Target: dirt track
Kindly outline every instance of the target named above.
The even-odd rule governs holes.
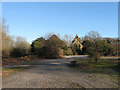
[[[37,60],[32,62],[32,67],[28,68],[23,71],[10,75],[3,78],[2,83],[3,88],[114,88],[118,87],[117,84],[117,80],[113,79],[109,76],[105,74],[101,74],[87,73],[83,72],[80,70],[76,70],[72,68],[68,67],[68,63],[69,65],[70,61],[72,61],[79,58],[85,58],[86,56],[76,56],[72,57],[67,57],[60,59],[55,59]]]

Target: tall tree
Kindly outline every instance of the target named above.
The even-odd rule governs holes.
[[[30,54],[30,45],[24,37],[19,37],[21,36],[17,37],[14,39],[14,45],[13,50],[9,53],[11,53],[11,56],[16,57],[20,57],[25,56]]]
[[[95,62],[97,62],[100,56],[101,44],[99,43],[100,37],[99,33],[95,31],[90,31],[92,32],[89,32],[87,36],[89,41],[92,41],[90,42],[87,41],[88,44],[89,42],[89,47],[87,47],[88,49],[87,50],[89,51],[87,51],[91,58],[92,56],[95,60]],[[86,49],[85,47],[84,49]]]
[[[11,36],[10,36],[8,32],[9,30],[8,24],[7,26],[6,23],[5,19],[3,19],[1,27],[2,31],[2,57],[9,57],[10,56],[10,52],[13,48],[13,40]]]
[[[62,50],[65,45],[65,43],[59,38],[58,38],[55,34],[51,36],[47,41],[45,47],[45,49],[47,48],[48,51],[45,53],[47,58],[58,58],[61,50],[61,48]],[[43,50],[45,51],[47,50],[45,50]]]
[[[42,36],[41,38],[37,38],[36,40],[32,42],[31,46],[31,50],[32,54],[36,55],[40,57],[45,57],[43,49],[45,45],[45,41],[46,42],[44,38]]]
[[[71,35],[65,34],[64,37],[63,41],[64,40],[66,43],[68,47],[72,42],[73,36]]]
[[[46,40],[42,37],[37,39],[36,40],[32,42],[31,47],[32,47],[31,50],[33,54],[39,56],[39,57],[52,58],[57,58],[61,55],[59,54],[63,54],[63,50],[61,50],[65,47],[65,43],[59,38],[58,37],[58,36],[54,34],[51,36]]]

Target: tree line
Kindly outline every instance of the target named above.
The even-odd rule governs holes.
[[[120,49],[117,47],[120,47],[119,40],[118,38],[104,38],[100,37],[99,33],[95,31],[91,31],[89,34],[82,38],[82,42],[81,42],[83,46],[82,50],[79,49],[81,48],[77,45],[76,44],[72,45],[72,41],[71,44],[67,45],[66,41],[62,40],[59,38],[58,37],[58,36],[53,34],[53,35],[46,40],[42,37],[38,38],[32,42],[31,46],[31,50],[32,54],[38,56],[38,57],[51,58],[58,58],[59,56],[70,55],[90,55],[90,57],[95,59],[97,61],[100,56],[116,56],[120,54]]]
[[[2,57],[6,58],[9,57],[19,57],[33,55],[31,56],[36,56],[42,58],[57,58],[61,57],[65,55],[89,55],[97,61],[100,56],[112,56],[119,55],[120,53],[120,46],[119,39],[117,38],[102,38],[99,34],[98,32],[94,31],[89,32],[89,33],[82,38],[81,39],[81,43],[83,46],[82,51],[79,46],[75,44],[73,46],[72,44],[72,40],[73,38],[69,35],[65,35],[64,38],[61,39],[59,35],[52,34],[47,36],[47,39],[46,37],[42,37],[38,38],[31,43],[33,44],[29,44],[24,37],[14,37],[9,35],[8,32],[8,26],[7,26],[4,21],[2,24]]]
[[[25,56],[30,54],[30,45],[24,37],[16,36],[18,37],[10,36],[9,33],[9,29],[8,24],[7,26],[5,22],[7,21],[3,20],[2,24],[0,29],[3,29],[1,30],[0,31],[3,31],[1,32],[2,34],[2,56],[3,58],[16,57],[20,57]]]

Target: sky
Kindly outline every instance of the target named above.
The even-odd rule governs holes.
[[[26,37],[27,41],[31,43],[34,40],[39,37],[46,35],[47,33],[51,33],[58,34],[58,33],[63,36],[63,35],[68,34],[73,36],[74,37],[77,33],[79,37],[83,37],[92,30],[96,31],[103,37],[118,37],[118,3],[116,2],[2,2],[2,17],[6,19],[9,26],[9,33],[10,35]]]

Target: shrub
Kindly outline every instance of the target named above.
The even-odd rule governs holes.
[[[11,56],[14,57],[22,57],[27,55],[27,53],[25,49],[19,48],[14,48],[11,52]]]
[[[63,52],[62,50],[65,45],[63,41],[59,39],[56,35],[53,35],[46,40],[42,37],[37,39],[36,40],[32,42],[31,46],[32,48],[31,47],[31,52],[35,55],[39,56],[37,57],[51,58],[57,58],[61,56],[62,56]]]
[[[68,47],[69,48],[64,49],[64,55],[73,55],[72,49]]]

